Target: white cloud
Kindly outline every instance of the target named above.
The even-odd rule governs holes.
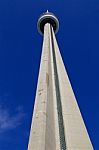
[[[8,109],[4,109],[1,105],[0,107],[0,132],[4,132],[8,130],[11,130],[17,127],[22,124],[23,120],[25,116],[25,112],[24,114],[22,107],[18,107],[17,106],[16,111],[12,116],[9,110]]]

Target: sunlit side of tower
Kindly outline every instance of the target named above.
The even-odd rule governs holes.
[[[47,10],[47,12],[41,15],[38,21],[38,29],[40,33],[44,36],[41,60],[40,69],[39,73],[37,89],[35,101],[33,117],[31,127],[30,135],[29,139],[28,150],[93,150],[93,148],[89,137],[84,123],[77,103],[66,71],[64,66],[60,52],[58,46],[55,36],[55,34],[58,30],[59,26],[59,24],[58,20],[54,14],[50,13]]]

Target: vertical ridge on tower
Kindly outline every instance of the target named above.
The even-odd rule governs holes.
[[[54,69],[55,82],[56,94],[57,104],[57,108],[58,118],[59,130],[60,144],[61,150],[66,150],[66,143],[65,139],[64,126],[63,117],[62,112],[61,99],[59,86],[59,82],[57,70],[57,66],[56,62],[55,51],[53,37],[53,30],[51,26],[50,25],[51,30],[51,34],[52,46],[53,59]]]

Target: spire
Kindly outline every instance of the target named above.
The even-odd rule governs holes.
[[[48,9],[47,12],[48,13],[49,13]]]

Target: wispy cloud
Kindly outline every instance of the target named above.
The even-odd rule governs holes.
[[[25,116],[25,112],[24,114],[22,107],[20,107],[20,106],[16,108],[16,110],[13,115],[12,115],[8,109],[4,109],[1,105],[0,107],[0,132],[3,132],[14,129],[15,128],[22,124],[23,120]]]

